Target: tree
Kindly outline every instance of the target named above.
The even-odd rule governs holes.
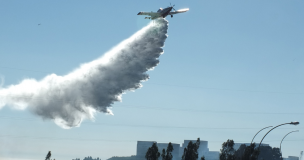
[[[197,143],[193,143],[191,140],[188,144],[187,148],[184,149],[184,154],[183,152],[182,160],[197,160],[198,158],[198,153],[197,151],[199,147],[200,143],[200,138],[198,138],[196,142]]]
[[[273,160],[281,160],[281,158],[282,156],[279,148],[274,147],[272,150],[272,154]]]
[[[50,160],[51,156],[51,151],[49,151],[45,159],[46,160]]]
[[[253,143],[248,146],[247,146],[244,144],[241,145],[237,151],[235,151],[235,156],[236,160],[257,160],[257,155],[258,157],[259,152],[256,148],[256,147],[255,143]]]
[[[167,148],[167,150],[163,149],[162,152],[162,156],[161,154],[162,160],[172,160],[173,156],[172,154],[173,148],[173,146],[170,141]]]
[[[280,149],[278,148],[273,147],[275,148],[273,148],[269,146],[260,146],[260,150],[259,159],[274,160],[281,160],[280,156],[281,157]]]
[[[226,143],[225,141],[222,145],[222,149],[220,151],[220,157],[219,155],[220,160],[234,160],[236,159],[235,156],[234,142],[235,141],[231,140],[228,139]]]
[[[256,147],[255,143],[253,143],[248,146],[247,146],[244,144],[241,145],[237,151],[236,150],[234,155],[236,159],[237,160],[257,160],[257,159],[259,156],[259,160],[264,160],[262,159],[269,160],[280,160],[281,154],[279,148],[273,148],[269,146],[262,146],[259,148]]]
[[[158,152],[158,148],[156,144],[157,143],[152,143],[154,144],[150,147],[149,148],[147,152],[146,153],[145,158],[148,160],[158,160],[159,156],[160,158],[160,153]]]
[[[243,144],[238,148],[240,149],[236,150],[234,155],[235,155],[236,160],[243,160],[245,151],[246,150],[246,146],[247,145]]]

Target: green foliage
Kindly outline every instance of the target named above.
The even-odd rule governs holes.
[[[244,144],[243,143],[237,151],[235,151],[235,156],[236,160],[257,160],[258,157],[261,160],[263,159],[268,160],[280,160],[281,154],[279,148],[273,148],[269,146],[262,146],[258,149],[255,144],[256,143],[252,143],[249,147]]]
[[[136,157],[138,156],[132,155],[129,157],[130,156],[124,157],[114,156],[106,160],[140,160]],[[101,160],[100,158],[99,160]]]
[[[236,160],[235,155],[234,142],[235,141],[231,140],[228,139],[226,143],[225,141],[222,145],[222,149],[220,151],[220,160]]]
[[[279,148],[275,148],[275,147],[273,148],[269,146],[261,146],[260,148],[260,152],[259,159],[263,159],[261,158],[268,160],[282,160],[280,159],[281,155]]]
[[[92,156],[87,156],[89,157],[86,157],[82,160],[102,160],[97,157],[96,159],[91,157]]]
[[[236,150],[234,156],[235,154],[236,160],[243,160],[245,154],[246,146],[247,145],[243,144],[238,148],[240,149]]]
[[[46,160],[50,160],[51,156],[51,151],[49,151],[45,159]]]
[[[162,156],[161,154],[162,160],[172,160],[173,156],[172,154],[173,148],[173,146],[170,141],[167,148],[167,150],[163,149],[162,152]]]
[[[272,150],[272,153],[273,157],[272,155],[273,159],[278,160],[280,160],[280,158],[282,155],[279,148],[274,147]]]
[[[188,144],[187,148],[184,149],[184,154],[183,152],[182,160],[196,160],[198,159],[198,155],[197,151],[199,147],[200,143],[200,138],[198,138],[196,142],[197,143],[193,143],[191,140]]]
[[[257,155],[258,157],[259,152],[256,148],[255,150],[256,146],[255,143],[253,143],[249,146],[244,145],[246,144],[242,144],[240,147],[235,153],[236,160],[257,160]]]
[[[159,156],[160,158],[160,153],[158,152],[158,148],[156,144],[157,143],[152,143],[154,144],[150,147],[149,148],[145,156],[146,159],[149,160],[158,160]]]
[[[165,160],[166,156],[166,150],[164,148],[162,151],[161,158],[162,156],[162,160]]]

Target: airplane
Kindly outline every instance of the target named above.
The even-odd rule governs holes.
[[[151,19],[153,20],[159,18],[164,18],[169,15],[171,15],[171,18],[173,18],[173,14],[183,13],[188,11],[189,10],[188,8],[186,9],[177,10],[177,11],[173,8],[175,5],[162,9],[161,7],[157,12],[140,12],[136,15],[147,15],[151,17],[145,17],[145,19]],[[175,12],[171,12],[172,8],[174,11]]]

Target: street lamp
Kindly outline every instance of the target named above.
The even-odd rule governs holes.
[[[295,130],[297,131],[292,131],[286,134],[281,141],[280,146],[281,158],[282,158],[281,145],[286,136],[293,132],[299,132],[299,130]]]
[[[263,140],[269,132],[270,132],[274,129],[280,126],[288,124],[294,125],[298,125],[300,123],[296,121],[297,122],[293,122],[281,124],[275,127],[274,127],[269,131],[265,134],[260,143],[259,146],[259,148]]]
[[[273,126],[269,126],[267,127],[266,127],[257,132],[253,138],[251,142],[251,145],[253,141],[257,134],[263,130],[270,127],[274,127]]]
[[[260,146],[263,140],[267,135],[269,133],[276,128],[283,125],[289,124],[293,125],[297,125],[300,123],[296,121],[294,122],[287,123],[281,124],[279,125],[274,127],[265,134],[261,141],[259,145],[258,150],[260,149]],[[259,155],[258,154],[258,156],[259,156]],[[258,160],[258,157],[257,158]]]

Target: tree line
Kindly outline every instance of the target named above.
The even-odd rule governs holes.
[[[234,148],[234,141],[228,139],[227,141],[222,144],[222,149],[220,150],[220,154],[219,159],[222,160],[282,160],[282,156],[279,148],[273,147],[275,148],[273,148],[269,146],[263,146],[257,147],[255,143],[251,143],[251,144],[247,146],[244,144],[242,144],[236,151]]]
[[[162,160],[172,160],[173,158],[172,151],[174,150],[173,146],[170,141],[167,148],[168,149],[163,149],[161,155],[158,151],[158,148],[156,143],[152,143],[154,144],[147,150],[145,157],[148,160],[157,160],[161,157]],[[182,160],[197,160],[198,158],[198,153],[197,151],[199,147],[200,143],[200,139],[199,137],[195,143],[194,143],[191,141],[189,142],[187,147],[185,148],[182,156]],[[204,160],[205,160],[205,158],[204,156],[199,159]]]
[[[243,144],[236,150],[234,149],[234,145],[235,145],[234,141],[228,139],[227,141],[222,144],[222,148],[221,148],[219,156],[219,160],[281,160],[281,156],[282,156],[280,151],[279,148],[273,148],[269,146],[264,146],[256,147],[256,143],[251,143],[251,144],[247,146]],[[147,150],[145,157],[148,160],[159,160],[160,156],[162,160],[172,160],[173,158],[172,152],[174,149],[171,143],[171,141],[168,145],[167,149],[163,149],[160,155],[159,151],[158,153],[158,148],[156,143],[152,143],[154,144]],[[183,154],[181,158],[183,160],[198,160],[198,155],[199,155],[197,151],[199,147],[200,143],[200,139],[199,137],[195,143],[194,144],[191,140],[188,144],[186,148],[184,148]],[[199,160],[205,160],[205,156],[201,156]]]

